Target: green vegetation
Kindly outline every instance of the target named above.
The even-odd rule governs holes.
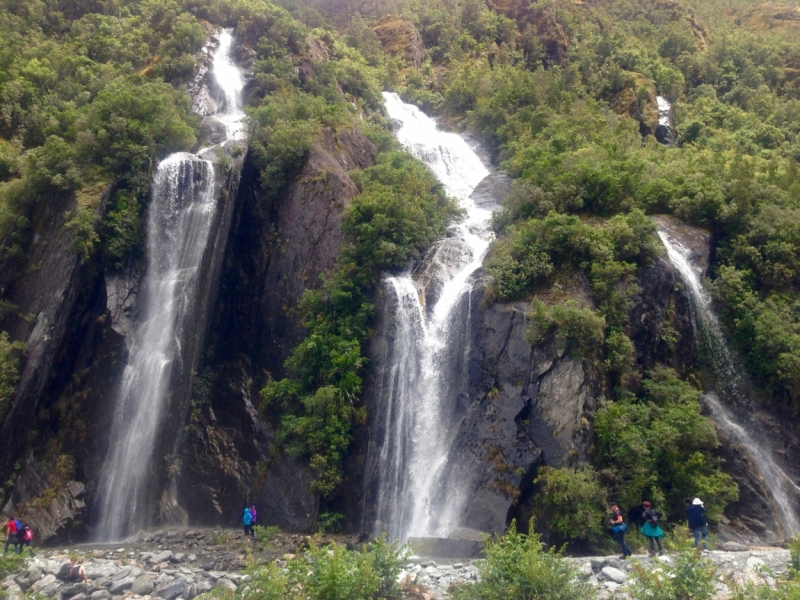
[[[401,566],[407,555],[406,549],[380,538],[358,551],[351,551],[336,543],[321,548],[312,543],[307,551],[288,561],[286,573],[274,563],[252,567],[249,572],[252,579],[235,597],[250,600],[388,600],[402,597],[397,580]]]
[[[595,447],[598,469],[610,492],[610,496],[624,506],[637,506],[643,497],[650,499],[666,517],[683,518],[683,498],[691,495],[705,497],[707,515],[714,521],[728,503],[738,498],[738,489],[731,477],[721,471],[721,462],[712,452],[719,444],[713,424],[700,414],[699,392],[669,370],[655,370],[643,384],[645,395],[641,398],[625,394],[615,402],[602,404],[595,417]]]
[[[559,553],[552,549],[548,551],[537,534],[533,532],[532,524],[528,535],[517,533],[516,524],[512,521],[508,531],[503,537],[487,541],[485,549],[486,561],[480,568],[480,582],[473,585],[460,586],[452,593],[455,600],[524,600],[530,598],[546,598],[554,600],[587,600],[594,597],[593,589],[580,579],[576,571],[567,563],[562,560]]]
[[[542,488],[536,496],[537,521],[546,522],[556,539],[564,541],[572,540],[596,544],[606,535],[607,493],[594,469],[587,465],[579,469],[543,467],[534,482]]]
[[[715,596],[714,581],[718,574],[712,562],[698,551],[692,548],[687,539],[682,550],[672,557],[672,561],[663,565],[661,569],[646,568],[637,563],[633,565],[634,578],[631,587],[631,597],[635,600],[709,600]]]

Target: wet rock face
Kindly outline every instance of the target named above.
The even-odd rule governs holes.
[[[25,461],[10,499],[3,510],[4,514],[13,515],[23,519],[34,530],[34,545],[48,545],[73,541],[81,533],[80,522],[85,516],[84,484],[74,480],[75,474],[75,459],[69,455],[55,456],[37,462],[31,454]]]
[[[75,198],[52,198],[32,220],[33,237],[26,251],[26,264],[37,268],[23,268],[16,273],[6,272],[0,273],[0,285],[3,289],[5,299],[17,306],[16,310],[4,320],[3,329],[8,331],[11,339],[26,343],[25,359],[21,366],[20,378],[13,401],[0,426],[0,481],[7,481],[11,475],[15,464],[24,452],[27,436],[20,432],[27,432],[52,376],[60,374],[55,367],[73,324],[74,312],[84,299],[83,265],[76,248],[71,230],[64,225],[76,207]],[[96,214],[102,217],[111,188],[98,190]]]
[[[258,413],[259,393],[269,374],[278,379],[283,373],[283,362],[304,334],[294,310],[304,291],[321,285],[321,276],[333,267],[343,242],[341,223],[343,212],[358,191],[348,171],[373,165],[376,148],[358,132],[325,130],[310,150],[306,165],[280,197],[268,203],[262,197],[254,164],[246,163],[220,289],[204,363],[197,369],[204,379],[194,396],[194,408],[178,467],[181,474],[176,479],[175,497],[192,524],[226,523],[237,518],[245,497],[260,507],[259,517],[264,523],[295,531],[312,531],[317,519],[317,499],[310,491],[312,473],[298,461],[274,454],[274,432]]]

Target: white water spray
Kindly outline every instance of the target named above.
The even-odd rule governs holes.
[[[380,447],[380,478],[378,489],[376,528],[387,532],[392,539],[405,539],[410,536],[445,535],[458,525],[465,499],[464,490],[448,483],[449,459],[453,436],[454,393],[449,375],[453,372],[453,362],[464,358],[467,349],[453,347],[469,316],[462,312],[465,297],[472,289],[472,275],[481,265],[492,237],[489,225],[492,212],[477,207],[469,197],[473,190],[490,172],[461,136],[439,130],[435,121],[413,106],[402,102],[396,94],[383,93],[389,115],[402,123],[396,137],[409,151],[428,165],[450,196],[455,196],[466,216],[450,228],[449,237],[439,242],[428,262],[428,275],[432,270],[441,287],[431,306],[424,306],[422,286],[409,274],[385,278],[384,289],[394,297],[395,313],[393,317],[396,329],[388,363],[390,371],[384,427],[385,437]]]
[[[700,321],[693,324],[702,335],[723,395],[732,402],[739,403],[746,401],[747,387],[736,367],[712,307],[712,300],[701,283],[702,272],[691,260],[692,252],[664,231],[660,229],[658,233],[667,250],[670,261],[675,265],[688,289],[688,296],[691,307],[692,318]],[[800,495],[800,490],[777,463],[767,445],[756,441],[751,433],[746,430],[729,409],[724,406],[715,394],[707,394],[703,398],[717,424],[738,442],[739,446],[753,457],[753,464],[758,470],[772,497],[776,514],[783,534],[788,538],[800,532],[800,522],[797,516],[796,508]]]
[[[119,540],[146,525],[153,502],[148,490],[155,467],[153,454],[165,414],[174,362],[181,359],[181,337],[187,315],[191,314],[197,294],[198,271],[206,248],[215,211],[215,174],[213,164],[199,155],[180,152],[166,157],[158,166],[152,185],[152,199],[148,210],[147,231],[147,264],[140,297],[141,312],[134,334],[134,339],[117,398],[108,454],[102,470],[99,494],[100,502],[99,538],[108,541]],[[244,85],[242,74],[231,60],[232,35],[223,30],[213,58],[212,74],[218,89],[216,94],[217,118],[225,124],[229,140],[242,137],[242,92]]]

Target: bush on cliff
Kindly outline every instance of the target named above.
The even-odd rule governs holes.
[[[534,508],[537,521],[545,524],[553,534],[555,543],[573,541],[595,544],[606,534],[607,491],[602,485],[596,472],[589,464],[576,469],[564,468],[543,467],[533,483],[541,487],[534,497]]]

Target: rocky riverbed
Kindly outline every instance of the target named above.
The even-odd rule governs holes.
[[[85,545],[42,550],[2,581],[2,588],[9,600],[20,600],[27,592],[58,600],[190,600],[217,587],[235,591],[247,586],[249,578],[245,570],[250,564],[274,561],[281,566],[313,540],[309,536],[274,533],[262,541],[252,541],[233,530],[175,530],[143,534],[127,542],[113,545]],[[733,544],[728,550],[712,551],[707,555],[717,568],[717,600],[730,598],[728,583],[770,585],[785,574],[791,562],[790,551],[776,548],[749,548]],[[471,584],[479,579],[480,560],[440,560],[412,556],[404,566],[400,578],[408,600],[447,600],[454,587]],[[615,556],[568,558],[582,577],[597,589],[599,598],[624,598],[636,563],[648,570],[665,568],[675,559],[669,553],[654,559],[642,554],[624,561]],[[71,558],[83,558],[88,583],[62,583],[55,578],[61,566]],[[345,536],[314,536],[313,543],[324,544],[333,541],[355,548],[357,544],[356,538]]]

